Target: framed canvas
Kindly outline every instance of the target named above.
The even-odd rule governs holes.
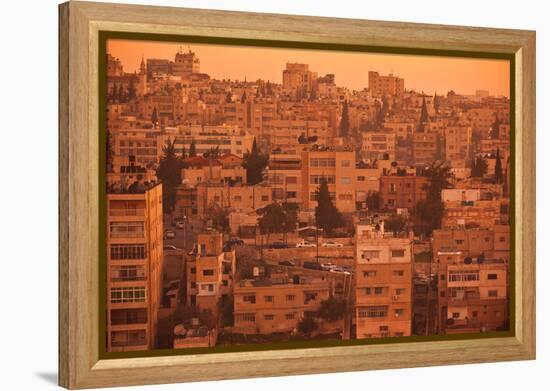
[[[59,5],[59,223],[59,383],[66,389],[117,386],[535,359],[535,32],[530,31],[96,3],[73,1]]]

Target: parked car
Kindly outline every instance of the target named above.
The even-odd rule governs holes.
[[[176,236],[175,232],[172,230],[166,230],[164,234],[164,239],[174,239]]]
[[[269,248],[274,249],[284,249],[289,247],[287,243],[281,242],[274,242],[269,245]]]
[[[316,244],[311,242],[305,241],[301,241],[303,242],[299,242],[296,244],[296,248],[315,248],[316,246]]]
[[[164,245],[163,248],[163,250],[178,250],[178,248],[176,246],[172,245]]]
[[[327,241],[322,243],[322,247],[329,248],[338,248],[343,247],[343,244],[338,242],[331,241]]]
[[[184,221],[177,221],[175,227],[176,225],[176,229],[183,229],[185,228],[185,224]]]
[[[351,273],[347,271],[340,267],[335,267],[337,268],[334,268],[330,270],[331,272],[340,273],[348,275],[351,275]]]
[[[283,261],[279,261],[278,264],[284,266],[292,266],[290,267],[296,266],[295,263],[289,260],[285,260]]]
[[[330,262],[325,263],[321,264],[321,267],[325,270],[329,271],[337,267],[336,265]]]
[[[306,268],[316,270],[323,270],[323,269],[320,263],[307,261],[303,263],[303,267]]]
[[[244,241],[241,239],[237,237],[233,238],[232,238],[226,241],[225,244],[231,246],[244,245]]]

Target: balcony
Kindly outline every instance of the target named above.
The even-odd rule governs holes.
[[[115,208],[117,209],[109,209],[109,216],[131,216],[144,217],[145,215],[145,209],[129,209],[119,208],[121,209]]]

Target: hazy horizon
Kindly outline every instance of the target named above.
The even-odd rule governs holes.
[[[501,95],[509,97],[510,90],[509,77],[510,65],[509,60],[446,57],[335,51],[205,44],[123,40],[109,39],[107,43],[107,52],[121,61],[125,72],[139,71],[142,55],[146,58],[162,58],[172,60],[180,47],[185,51],[189,49],[195,52],[200,61],[200,71],[216,79],[244,80],[253,81],[258,79],[269,80],[276,83],[282,83],[282,72],[288,62],[309,63],[309,69],[321,76],[330,73],[335,75],[336,85],[355,90],[361,90],[368,87],[368,71],[373,70],[383,75],[392,74],[405,79],[405,88],[432,95],[436,92],[442,95],[453,89],[458,94],[473,95],[478,90],[488,90],[491,95]]]

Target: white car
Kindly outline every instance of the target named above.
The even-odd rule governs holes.
[[[305,241],[303,241],[296,244],[296,248],[315,248],[316,246],[316,244],[311,242]]]
[[[185,223],[183,221],[180,221],[176,222],[176,228],[179,229],[184,229],[185,227]]]
[[[330,271],[338,267],[334,264],[330,262],[328,262],[326,263],[321,264],[321,267],[325,270]]]
[[[322,243],[322,247],[329,248],[339,248],[343,247],[343,244],[338,242],[331,241],[327,241]]]
[[[331,272],[340,273],[347,275],[351,275],[351,273],[347,271],[342,268],[338,267],[336,267],[330,270]]]

